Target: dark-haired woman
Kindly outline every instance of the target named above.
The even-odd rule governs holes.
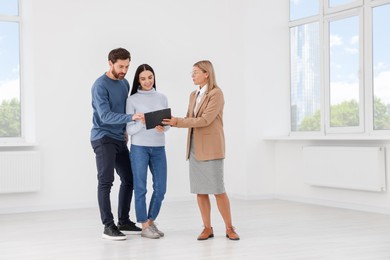
[[[157,125],[154,129],[146,129],[144,120],[127,123],[127,133],[131,136],[130,159],[133,172],[134,186],[135,206],[137,222],[142,224],[141,237],[156,239],[164,236],[164,233],[158,229],[154,221],[159,214],[166,191],[167,181],[167,165],[165,149],[165,133],[170,127]],[[168,102],[166,96],[156,91],[155,73],[151,66],[143,64],[136,69],[131,93],[127,100],[126,109],[126,114],[141,113],[145,113],[166,108],[168,107]],[[147,181],[147,177],[148,167],[152,175],[153,187],[153,191],[148,209],[146,205]]]

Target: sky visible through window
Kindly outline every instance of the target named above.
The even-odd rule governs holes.
[[[355,16],[340,20],[330,23],[330,69],[331,105],[339,104],[345,101],[350,101],[352,100],[359,101],[359,24],[358,17]]]
[[[319,11],[319,1],[309,0],[291,0],[290,3],[290,20],[294,20],[302,18],[311,16],[318,15]]]
[[[17,16],[19,11],[18,10],[18,0],[0,0],[0,14],[13,16]]]

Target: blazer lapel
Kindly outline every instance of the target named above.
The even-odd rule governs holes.
[[[196,104],[196,93],[198,92],[194,91],[191,95],[189,107],[190,109],[189,113],[190,117],[195,117],[194,113],[194,109]]]

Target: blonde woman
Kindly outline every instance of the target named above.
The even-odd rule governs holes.
[[[226,193],[224,185],[224,169],[225,147],[223,124],[223,118],[224,98],[223,93],[217,84],[213,66],[211,62],[207,60],[203,60],[193,64],[192,77],[194,84],[198,86],[198,89],[190,94],[189,104],[187,114],[185,118],[172,117],[171,119],[164,119],[162,123],[181,128],[188,128],[187,157],[189,161],[190,183],[191,193],[197,194],[197,200],[204,226],[203,230],[197,239],[204,240],[214,237],[214,233],[211,223],[211,207],[209,195],[214,194],[217,203],[218,209],[225,223],[226,229],[226,237],[232,240],[239,240],[240,238],[233,227],[229,199]]]

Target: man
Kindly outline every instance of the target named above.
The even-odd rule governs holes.
[[[126,102],[130,87],[128,82],[125,78],[131,59],[130,54],[126,49],[118,48],[111,51],[108,56],[109,70],[95,81],[92,88],[93,126],[91,132],[91,144],[95,152],[96,158],[98,185],[98,201],[101,218],[104,227],[103,238],[114,240],[125,240],[127,236],[120,231],[133,232],[139,232],[142,230],[134,224],[129,218],[129,214],[133,191],[133,177],[129,157],[129,152],[127,144],[126,124],[132,120],[143,120],[143,114],[135,114],[131,115],[125,114],[126,108]],[[114,218],[111,210],[110,193],[114,180],[114,168],[121,179],[118,202],[118,225],[115,225]]]

